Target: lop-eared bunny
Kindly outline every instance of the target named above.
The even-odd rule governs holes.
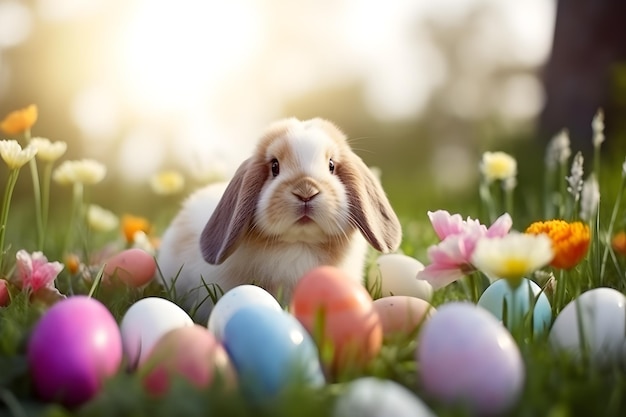
[[[211,308],[206,285],[217,284],[224,291],[245,283],[257,284],[275,295],[282,294],[287,300],[299,278],[316,266],[333,265],[342,269],[351,279],[361,282],[368,243],[377,250],[385,253],[396,250],[401,240],[400,224],[378,180],[360,158],[352,152],[343,133],[333,123],[320,118],[304,121],[292,118],[273,123],[262,136],[252,156],[243,162],[228,184],[211,185],[196,192],[188,199],[163,236],[157,260],[163,279],[174,283],[177,295],[186,294],[186,308],[199,307],[197,313],[200,319],[207,318]]]

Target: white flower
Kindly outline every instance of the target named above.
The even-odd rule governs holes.
[[[560,164],[565,164],[571,155],[569,133],[565,128],[552,138],[548,145],[545,162],[548,169],[553,170]]]
[[[29,145],[23,149],[19,143],[15,140],[0,140],[0,155],[7,165],[11,170],[20,168],[32,159],[37,154],[37,149]]]
[[[514,287],[520,284],[522,278],[545,266],[551,262],[554,256],[551,239],[545,234],[535,235],[512,232],[502,237],[481,238],[477,243],[472,256],[472,264],[491,279],[506,278]]]
[[[87,213],[87,220],[90,227],[96,231],[107,232],[117,227],[119,223],[119,219],[114,213],[99,206],[94,204],[90,204],[88,208]]]
[[[150,240],[148,236],[145,232],[139,230],[134,233],[133,238],[133,242],[132,247],[141,249],[146,252],[152,255],[156,255],[156,250],[153,244]]]
[[[517,175],[517,161],[511,156],[504,152],[485,152],[482,157],[482,160],[480,164],[480,168],[483,175],[487,182],[489,183],[495,180],[509,180]]]
[[[80,183],[86,185],[92,185],[100,182],[106,176],[106,167],[99,162],[89,159],[82,159],[84,160],[65,161],[53,172],[53,179],[60,184],[65,185]]]
[[[625,160],[622,166],[622,176],[623,178],[626,177],[626,157]]]
[[[36,137],[30,140],[30,145],[37,149],[37,158],[44,161],[50,162],[54,162],[59,158],[66,152],[67,148],[67,143],[62,141],[51,142],[49,139],[41,137]]]
[[[599,204],[600,196],[599,185],[595,176],[596,175],[590,175],[584,182],[582,187],[580,205],[580,216],[583,221],[590,221],[595,215]]]
[[[171,170],[163,171],[153,176],[150,180],[150,184],[153,191],[158,194],[163,195],[175,194],[183,189],[185,182],[183,175],[177,171]]]
[[[583,177],[584,173],[583,168],[584,159],[582,153],[579,151],[575,156],[572,163],[571,172],[570,176],[566,177],[568,185],[567,190],[574,198],[576,202],[579,199],[583,184]]]
[[[593,138],[592,140],[594,148],[598,148],[605,140],[604,131],[604,115],[602,109],[598,109],[592,121]]]

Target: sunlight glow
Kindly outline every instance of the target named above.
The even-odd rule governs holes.
[[[121,78],[127,89],[131,101],[149,110],[169,111],[193,106],[200,97],[206,98],[231,72],[239,69],[252,57],[262,40],[261,11],[254,0],[237,0],[225,2],[208,2],[197,0],[143,0],[138,2],[121,32],[119,40],[121,55],[119,64]]]

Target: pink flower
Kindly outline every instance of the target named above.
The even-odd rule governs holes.
[[[16,255],[17,277],[17,285],[22,289],[30,289],[33,293],[43,289],[47,289],[56,290],[54,283],[56,278],[63,268],[62,264],[58,262],[49,262],[42,252],[35,252],[31,255],[24,250],[19,250]]]
[[[501,216],[488,228],[478,221],[469,217],[464,221],[459,214],[451,215],[446,210],[439,210],[435,212],[427,212],[436,233],[441,240],[439,244],[431,246],[428,250],[428,256],[431,263],[418,273],[417,278],[428,281],[435,290],[444,287],[476,270],[471,261],[472,255],[479,239],[483,237],[501,237],[507,234],[512,226],[512,218],[506,213]]]
[[[4,279],[0,279],[0,307],[4,307],[10,304],[10,297],[9,290],[7,285],[7,281]]]

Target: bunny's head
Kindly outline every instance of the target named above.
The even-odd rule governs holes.
[[[239,167],[203,231],[200,240],[203,257],[209,264],[221,264],[234,252],[242,241],[255,242],[263,247],[275,243],[301,242],[312,245],[333,247],[333,243],[349,241],[357,229],[376,250],[389,253],[399,246],[401,238],[400,224],[378,180],[364,163],[349,147],[346,136],[331,122],[319,118],[303,121],[292,118],[273,123],[260,140],[253,155]]]

